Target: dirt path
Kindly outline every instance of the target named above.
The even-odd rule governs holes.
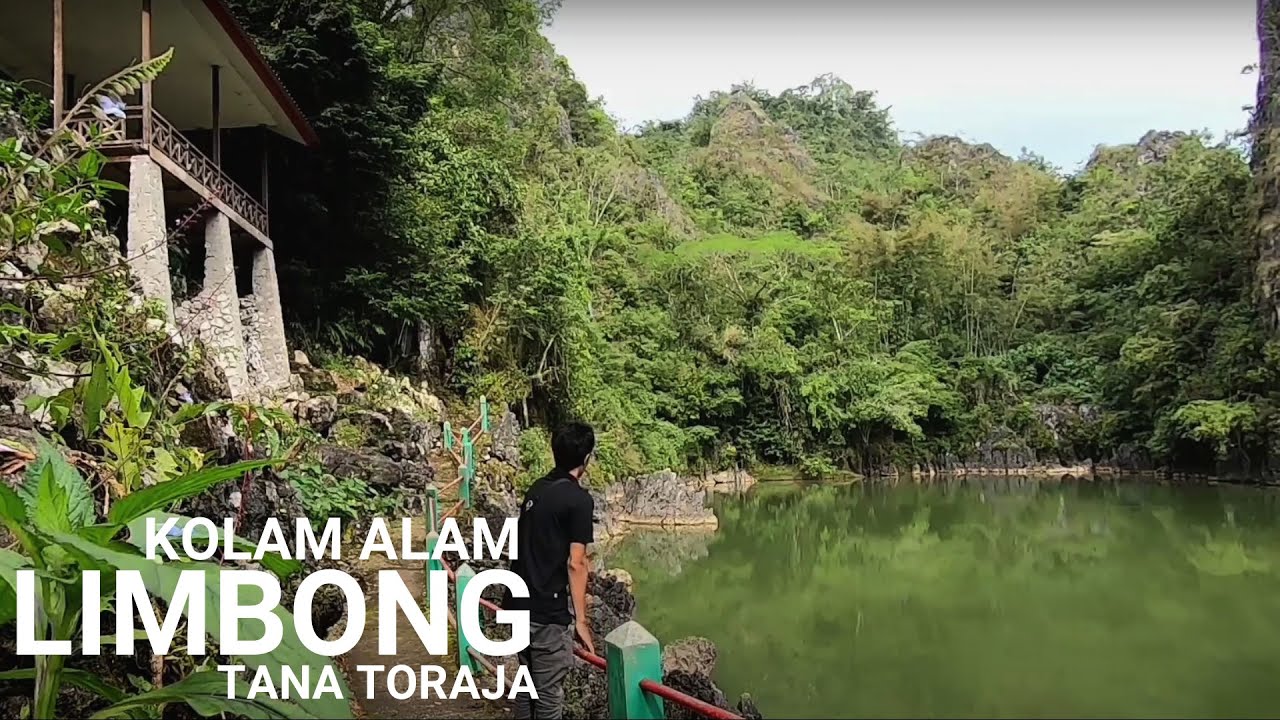
[[[457,671],[456,656],[431,655],[419,640],[410,623],[401,615],[398,620],[399,655],[393,658],[378,655],[378,603],[376,576],[379,570],[394,569],[419,599],[425,594],[425,573],[422,561],[392,561],[383,556],[374,556],[361,565],[368,591],[366,597],[366,626],[360,642],[344,657],[345,665],[350,669],[349,682],[367,718],[393,720],[447,718],[498,720],[512,717],[507,702],[476,699],[465,696],[453,701],[441,699],[432,691],[430,698],[423,700],[418,692],[403,700],[396,699],[387,692],[385,674],[375,676],[375,697],[365,700],[366,684],[365,674],[353,672],[357,665],[382,665],[389,668],[400,663],[415,668],[421,665],[438,665],[444,668],[446,675],[445,689],[451,687]],[[414,523],[414,547],[421,547],[425,532],[425,523]],[[491,680],[485,676],[477,676],[477,688],[492,687]],[[400,530],[391,528],[396,547],[400,547]],[[451,641],[450,650],[456,650]]]

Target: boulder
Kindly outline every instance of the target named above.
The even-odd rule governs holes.
[[[714,493],[735,494],[743,493],[756,484],[756,479],[746,471],[739,469],[734,469],[713,473],[705,479],[705,488]]]
[[[718,524],[714,513],[707,505],[707,494],[700,481],[681,477],[669,470],[663,471],[617,483],[605,490],[599,499],[603,501],[603,525],[630,524],[673,526],[699,526],[714,527]]]
[[[304,398],[294,407],[294,415],[299,422],[321,434],[325,433],[333,426],[338,414],[338,400],[336,396],[328,394]]]
[[[217,484],[204,492],[184,501],[179,510],[180,514],[195,517],[208,517],[218,522],[223,518],[241,518],[236,534],[255,541],[261,534],[268,518],[288,518],[307,517],[299,496],[290,482],[269,471],[254,472],[246,479]]]
[[[292,355],[291,362],[291,367],[295,373],[299,372],[301,368],[310,368],[312,365],[306,353],[301,350],[295,350]]]
[[[492,443],[489,452],[493,457],[514,467],[520,467],[519,439],[520,429],[518,419],[514,413],[507,410],[494,428],[492,434]]]
[[[424,488],[434,478],[434,469],[426,463],[393,460],[375,452],[345,447],[330,443],[318,445],[316,452],[321,465],[335,477],[360,479],[373,488],[382,489],[406,488],[416,490]]]
[[[634,581],[630,573],[623,569],[617,568],[605,570],[598,574],[603,578],[608,578],[623,586],[630,593],[634,593]]]
[[[239,450],[233,450],[237,438],[229,421],[224,417],[205,415],[184,424],[180,430],[180,439],[186,445],[197,448],[218,458],[226,457]]]
[[[683,672],[690,674],[704,674],[710,677],[717,659],[717,650],[713,642],[704,637],[690,636],[670,644],[663,648],[662,659],[664,673]]]
[[[334,393],[338,391],[340,386],[338,379],[332,371],[314,367],[309,365],[298,366],[295,371],[300,378],[304,389],[312,393]]]

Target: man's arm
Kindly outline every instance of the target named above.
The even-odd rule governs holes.
[[[594,652],[586,601],[589,567],[587,552],[587,545],[593,541],[593,525],[594,503],[590,496],[584,493],[585,499],[575,507],[569,524],[570,532],[570,550],[568,564],[570,591],[573,604],[576,623],[576,633],[588,652]]]
[[[575,542],[570,545],[570,554],[568,566],[570,590],[576,622],[576,633],[589,653],[594,653],[587,610],[586,596],[589,568],[585,544]]]

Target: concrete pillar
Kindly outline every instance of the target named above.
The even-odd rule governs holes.
[[[192,312],[198,313],[193,321],[198,327],[197,333],[204,343],[213,360],[224,372],[232,399],[238,399],[252,393],[252,387],[248,378],[236,283],[229,217],[215,210],[207,218],[205,228],[205,256],[203,286]]]
[[[264,388],[273,390],[287,387],[290,382],[290,371],[283,319],[273,252],[270,248],[260,246],[254,251],[252,273],[253,290],[259,313],[262,351],[267,377],[261,384]]]
[[[127,236],[126,257],[145,297],[159,302],[163,305],[168,323],[173,326],[174,312],[169,273],[169,264],[162,170],[148,155],[136,155],[130,158],[129,207],[127,222]]]

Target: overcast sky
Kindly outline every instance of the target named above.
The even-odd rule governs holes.
[[[875,90],[905,138],[914,132],[953,134],[991,144],[1014,156],[1025,146],[1069,171],[1083,163],[1097,144],[1132,142],[1149,129],[1207,129],[1219,136],[1244,127],[1256,77],[1241,74],[1242,67],[1257,62],[1252,0],[1175,0],[1158,4],[1153,0],[884,0],[833,2],[818,0],[731,3],[712,0],[566,0],[547,34],[594,96],[603,96],[608,111],[628,126],[647,120],[679,118],[687,112],[695,96],[747,80],[775,93],[831,71],[860,89]]]

